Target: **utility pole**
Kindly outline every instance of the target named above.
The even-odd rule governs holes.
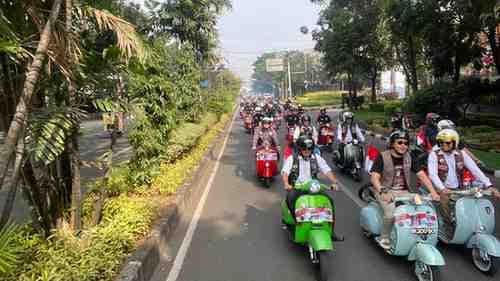
[[[290,60],[289,53],[287,53],[287,61],[288,77],[288,84],[289,96],[293,98],[292,87],[291,81],[292,81],[291,77],[291,73]]]

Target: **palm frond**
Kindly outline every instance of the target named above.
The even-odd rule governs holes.
[[[18,228],[15,224],[9,223],[0,229],[0,273],[6,273],[9,269],[13,267],[18,260],[17,255],[19,249],[17,249],[12,245],[12,241]]]
[[[119,17],[116,16],[105,10],[101,10],[86,6],[84,12],[87,17],[93,17],[95,20],[97,28],[101,31],[111,30],[115,32],[117,37],[117,44],[125,59],[127,60],[135,56],[141,61],[145,60],[147,56],[147,51],[142,40],[136,31],[133,25]]]
[[[65,149],[65,145],[68,137],[86,115],[85,112],[80,109],[75,107],[63,108],[56,107],[56,108],[34,111],[28,123],[28,133],[26,139],[28,155],[38,161],[42,161],[44,164],[48,164],[55,160]]]

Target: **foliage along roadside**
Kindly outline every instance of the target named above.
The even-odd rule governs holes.
[[[63,228],[56,231],[50,239],[46,240],[26,226],[23,230],[19,231],[10,242],[11,249],[15,249],[18,258],[14,268],[6,273],[0,273],[0,280],[11,281],[17,280],[24,281],[47,280],[82,281],[101,281],[112,280],[119,269],[124,258],[134,250],[138,241],[146,235],[165,197],[175,192],[182,183],[196,166],[220,131],[222,131],[230,116],[227,114],[222,116],[219,122],[205,134],[201,136],[195,146],[181,158],[173,163],[165,163],[161,165],[159,175],[153,179],[151,188],[140,188],[133,194],[124,193],[118,196],[110,198],[105,204],[102,223],[97,226],[85,229],[78,237]],[[125,173],[117,177],[127,177]]]
[[[301,104],[306,107],[325,106],[341,104],[342,102],[342,93],[338,91],[321,91],[319,92],[313,92],[307,93],[303,96],[297,97],[297,101]]]

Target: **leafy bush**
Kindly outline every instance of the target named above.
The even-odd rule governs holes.
[[[104,211],[104,223],[83,232],[80,237],[76,237],[63,230],[56,233],[49,239],[45,240],[39,236],[26,231],[19,233],[16,238],[17,247],[24,250],[22,254],[23,262],[19,263],[18,267],[1,277],[4,281],[29,281],[48,280],[75,281],[112,280],[121,264],[123,258],[132,251],[137,240],[146,234],[152,221],[154,211],[158,204],[147,198],[121,196],[110,199],[106,204]]]
[[[386,102],[383,104],[384,108],[384,113],[386,116],[390,116],[394,114],[396,111],[400,111],[402,106],[402,102],[398,100],[396,101]]]
[[[369,106],[369,110],[375,112],[384,112],[384,104],[382,103],[370,103]]]

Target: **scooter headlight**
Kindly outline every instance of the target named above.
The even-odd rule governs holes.
[[[315,193],[319,192],[321,188],[320,183],[316,181],[313,181],[310,188],[310,192]]]

